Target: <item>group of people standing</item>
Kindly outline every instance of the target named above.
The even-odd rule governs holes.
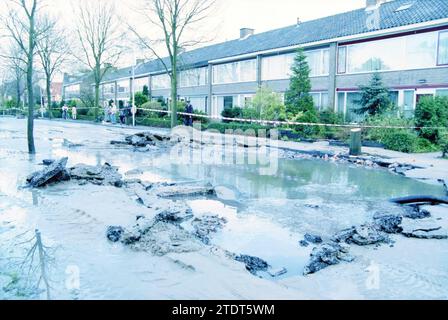
[[[128,103],[128,105],[124,107],[120,108],[118,108],[113,100],[110,101],[105,103],[104,110],[104,122],[109,122],[113,124],[117,124],[117,113],[119,116],[119,120],[121,125],[126,125],[128,117],[132,117],[132,114],[136,111],[133,107],[131,103]]]
[[[68,120],[69,118],[69,108],[65,103],[62,107],[62,117],[64,120]],[[75,105],[71,107],[71,116],[72,120],[76,120],[77,118],[77,109]]]

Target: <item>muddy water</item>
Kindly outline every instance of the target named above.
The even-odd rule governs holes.
[[[23,255],[27,245],[14,245],[30,236],[35,228],[41,230],[46,245],[54,249],[55,264],[50,270],[55,298],[84,299],[110,299],[235,298],[225,286],[204,284],[201,292],[183,279],[189,276],[189,271],[175,264],[169,259],[151,257],[146,253],[131,252],[119,245],[111,245],[105,240],[104,233],[108,225],[131,225],[137,214],[144,214],[146,209],[141,207],[125,191],[113,188],[64,184],[36,191],[20,188],[28,174],[41,168],[38,164],[42,159],[69,156],[69,165],[80,163],[96,165],[107,162],[119,167],[122,173],[138,168],[144,172],[133,176],[149,182],[170,181],[194,181],[209,182],[226,190],[225,200],[207,199],[193,200],[189,203],[196,215],[217,214],[225,217],[228,222],[225,228],[213,238],[212,243],[233,252],[258,256],[266,260],[276,269],[286,268],[289,272],[280,278],[299,277],[308,258],[311,248],[300,248],[298,243],[306,232],[329,237],[333,232],[367,220],[378,210],[399,210],[386,201],[392,197],[420,194],[443,195],[442,188],[394,175],[382,170],[361,168],[319,161],[278,160],[274,174],[261,176],[258,165],[195,164],[187,163],[181,164],[164,153],[143,153],[111,146],[108,141],[122,139],[134,130],[75,124],[38,122],[36,128],[38,154],[31,159],[26,153],[25,121],[0,119],[0,258],[0,268],[10,257]],[[84,145],[78,148],[66,148],[64,139]],[[80,276],[79,285],[69,285],[72,274]],[[266,274],[266,281],[277,281]]]

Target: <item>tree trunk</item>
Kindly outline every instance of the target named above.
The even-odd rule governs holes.
[[[172,60],[172,67],[171,88],[171,112],[172,110],[171,117],[171,127],[174,128],[177,126],[177,74],[177,61],[176,52]]]
[[[100,94],[99,89],[100,91],[100,86],[99,82],[96,82],[95,85],[95,97],[94,108],[95,122],[98,121],[99,102]]]
[[[18,109],[20,109],[21,99],[21,89],[20,82],[18,79],[17,83],[16,92],[17,92],[17,96],[16,107]],[[17,113],[17,110],[16,111]]]
[[[34,16],[30,19],[29,42],[28,54],[27,58],[28,60],[27,69],[28,103],[28,119],[27,130],[28,146],[28,150],[30,154],[35,154],[34,133],[34,103],[33,80],[33,70],[34,48]]]
[[[97,61],[96,64],[94,73],[94,77],[95,83],[94,88],[95,92],[94,96],[94,117],[95,117],[94,121],[96,122],[98,121],[98,117],[100,94],[99,89],[100,91],[101,73],[101,66],[100,61]],[[88,89],[91,90],[91,88]]]
[[[51,106],[52,108],[51,93],[51,84],[50,77],[47,76],[46,81],[46,88],[47,102],[47,106],[48,114],[50,121],[52,118],[52,113]]]

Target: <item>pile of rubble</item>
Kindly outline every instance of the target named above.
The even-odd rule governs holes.
[[[171,137],[167,135],[163,135],[149,132],[143,132],[127,136],[124,141],[111,141],[111,145],[125,145],[132,146],[136,148],[136,150],[143,151],[149,151],[151,147],[164,147],[168,145],[171,141]]]
[[[80,164],[70,168],[67,168],[68,157],[66,157],[59,160],[44,160],[45,169],[35,172],[26,178],[27,187],[36,188],[40,188],[48,185],[66,181],[75,180],[81,185],[89,183],[97,185],[122,187],[124,183],[121,174],[118,173],[118,168],[116,168],[107,163],[101,166],[91,166]]]
[[[310,260],[304,270],[304,275],[314,273],[330,266],[338,264],[342,262],[351,262],[355,258],[349,255],[350,245],[365,246],[387,244],[393,245],[393,241],[390,237],[391,234],[398,234],[410,238],[443,240],[448,238],[448,225],[446,218],[440,213],[447,208],[440,206],[429,209],[422,208],[421,206],[411,205],[403,208],[403,212],[398,214],[392,213],[379,213],[375,214],[372,222],[358,226],[354,226],[336,233],[330,240],[325,242],[314,248],[311,254]],[[306,239],[299,243],[303,246],[308,246],[308,242],[317,244],[322,242],[319,236],[315,236],[307,235]]]

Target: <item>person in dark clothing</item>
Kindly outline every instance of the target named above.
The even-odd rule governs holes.
[[[126,110],[123,106],[121,109],[120,107],[119,117],[120,119],[120,123],[123,125],[127,124],[126,123]]]
[[[187,101],[186,107],[184,112],[192,115],[186,115],[185,118],[185,125],[188,126],[193,126],[193,116],[194,110],[192,105],[190,101]]]

